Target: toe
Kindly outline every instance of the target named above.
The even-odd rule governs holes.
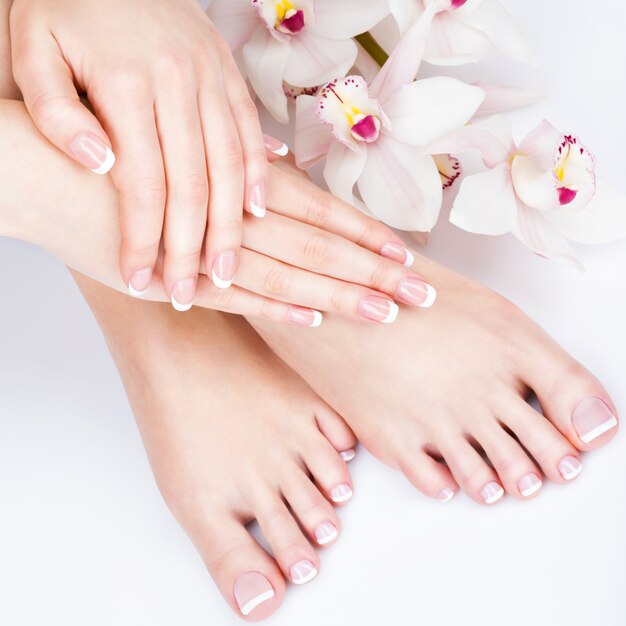
[[[458,490],[458,486],[447,466],[435,460],[423,449],[412,454],[406,455],[400,455],[400,468],[412,485],[425,495],[445,503],[452,499]]]
[[[228,603],[234,611],[248,621],[254,622],[267,618],[275,612],[282,602],[285,592],[284,579],[274,559],[258,544],[241,523],[231,516],[225,516],[211,528],[204,528],[199,535],[200,539],[196,541],[210,574]]]
[[[353,459],[355,455],[355,448],[357,441],[355,435],[345,421],[334,411],[329,406],[324,406],[317,411],[316,418],[319,430],[326,437],[329,442],[340,454],[344,461],[349,461]]]
[[[319,546],[326,546],[335,541],[339,535],[340,523],[334,507],[304,473],[299,470],[286,474],[281,486],[283,494],[300,524],[307,533],[311,541]]]
[[[464,438],[455,437],[438,442],[438,447],[442,454],[455,479],[462,489],[473,499],[480,504],[491,505],[500,501],[505,493],[503,488],[494,469],[487,464],[481,456]]]
[[[561,484],[571,481],[579,474],[582,468],[578,452],[570,442],[556,427],[521,398],[515,397],[510,399],[502,410],[502,420],[516,436],[524,447],[539,464],[544,474],[552,481]]]
[[[307,539],[294,517],[280,497],[275,493],[270,492],[263,494],[259,493],[255,503],[251,503],[261,530],[271,548],[272,552],[286,579],[296,584],[303,584],[315,578],[319,570],[319,558],[316,552]]]

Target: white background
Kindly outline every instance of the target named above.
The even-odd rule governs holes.
[[[0,240],[0,280],[3,296],[0,318],[0,622],[1,626],[103,626],[228,625],[241,623],[224,604],[197,556],[157,494],[119,379],[92,317],[63,267],[41,251],[14,241]],[[623,626],[626,622],[626,459],[622,435],[606,449],[584,458],[585,469],[575,484],[563,487],[546,486],[538,500],[523,504],[509,500],[488,511],[462,496],[444,507],[415,492],[401,476],[380,465],[362,450],[352,466],[357,489],[353,502],[341,512],[345,530],[339,544],[324,552],[320,578],[303,588],[291,589],[283,608],[270,622],[277,626],[364,624],[471,626]],[[579,134],[597,157],[599,174],[625,191],[624,164],[626,86],[624,80],[626,8],[610,0],[509,1],[505,3],[519,20],[537,50],[543,68],[537,70],[498,60],[464,70],[460,75],[532,86],[550,94],[544,102],[514,117],[522,135],[545,116],[563,129]],[[442,222],[427,249],[427,254],[503,292],[519,304],[603,380],[626,415],[626,243],[580,251],[590,271],[584,276],[534,257],[511,238],[492,239],[467,235]]]

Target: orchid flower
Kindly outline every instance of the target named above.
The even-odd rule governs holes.
[[[458,65],[477,61],[490,56],[497,50],[518,61],[534,64],[536,59],[512,18],[497,0],[389,0],[391,12],[402,34],[428,9],[433,8],[437,11],[428,35],[424,60],[432,64],[441,65]],[[394,36],[386,21],[373,32],[384,48],[391,49],[397,40],[397,30]]]
[[[597,183],[594,158],[578,137],[560,132],[545,120],[517,146],[513,139],[510,120],[501,116],[494,116],[456,132],[430,146],[430,150],[448,150],[454,154],[477,148],[488,171],[465,177],[452,207],[450,222],[469,232],[491,235],[498,235],[511,232],[538,255],[582,268],[567,240],[589,244],[602,243],[626,237],[626,198]]]
[[[344,76],[353,65],[357,55],[357,46],[351,38],[368,30],[389,14],[388,0],[212,0],[206,12],[232,49],[237,50],[241,48],[245,73],[259,98],[277,120],[284,123],[288,121],[287,99],[283,90],[283,81],[294,87],[317,87],[339,75]]]
[[[299,96],[296,101],[296,121],[295,152],[298,165],[305,169],[326,156],[324,175],[330,191],[347,202],[357,205],[353,187],[357,185],[362,201],[371,213],[392,227],[409,231],[430,231],[437,221],[442,201],[442,183],[451,184],[458,175],[458,162],[446,156],[439,157],[437,163],[431,154],[422,153],[423,147],[452,131],[463,127],[472,117],[483,100],[484,94],[481,89],[451,78],[439,77],[414,82],[423,49],[423,37],[435,12],[431,12],[413,24],[370,85],[360,76],[350,76],[333,80],[322,88],[317,96]]]

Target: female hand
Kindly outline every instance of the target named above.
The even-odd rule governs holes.
[[[102,175],[110,170],[120,194],[121,275],[133,295],[144,293],[151,283],[161,241],[165,250],[162,273],[164,291],[177,308],[186,309],[193,303],[203,247],[217,286],[229,285],[237,265],[241,241],[243,208],[259,218],[265,215],[267,164],[263,137],[255,107],[228,47],[195,0],[15,0],[10,14],[14,74],[34,123],[53,144],[84,166]],[[81,104],[78,91],[86,93],[96,115]]]

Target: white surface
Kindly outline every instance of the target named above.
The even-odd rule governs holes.
[[[42,252],[16,242],[0,240],[0,277],[4,298],[0,314],[0,624],[8,626],[192,626],[240,624],[224,604],[186,538],[166,510],[155,487],[117,375],[96,326],[65,270]],[[445,506],[417,494],[400,475],[384,467],[360,450],[352,465],[356,486],[355,497],[341,512],[345,530],[338,544],[324,552],[320,577],[304,587],[292,588],[281,611],[269,622],[277,626],[398,625],[439,624],[443,626],[623,626],[626,620],[626,459],[622,435],[605,450],[584,458],[585,469],[572,486],[556,487],[546,484],[539,499],[525,505],[508,499],[489,511],[460,496]],[[626,40],[623,36],[626,8],[610,0],[530,2],[506,2],[532,38],[544,66],[537,71],[499,60],[462,73],[539,87],[552,95],[545,102],[515,117],[522,134],[545,114],[558,126],[579,133],[597,156],[600,174],[626,192],[623,171]],[[474,237],[443,223],[431,239],[430,255],[502,291],[519,304],[603,380],[626,415],[626,324],[626,243],[584,251],[589,271],[583,276],[533,257],[513,240]]]

